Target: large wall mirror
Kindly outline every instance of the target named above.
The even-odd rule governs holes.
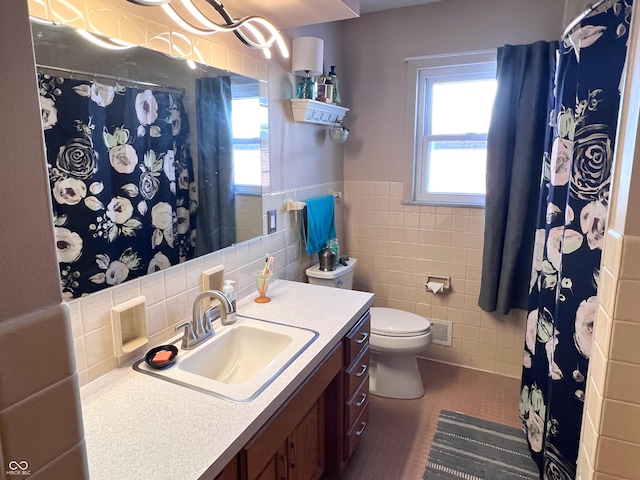
[[[143,48],[123,45],[116,41],[92,35],[64,26],[31,20],[45,144],[63,296],[68,299],[83,296],[263,234],[262,195],[269,175],[267,83]]]

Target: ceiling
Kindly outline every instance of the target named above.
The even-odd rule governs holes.
[[[224,0],[225,8],[235,16],[240,17],[248,15],[262,15],[270,20],[281,29],[354,18],[364,14],[384,10],[426,4],[444,0],[312,0],[271,0],[267,2],[263,0]],[[210,9],[205,0],[195,0],[200,4]],[[313,7],[309,8],[309,3],[313,3]]]
[[[441,0],[360,0],[360,13],[363,14],[378,11],[411,6],[433,3]]]

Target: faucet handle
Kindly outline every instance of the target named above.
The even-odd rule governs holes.
[[[205,332],[215,334],[213,326],[213,322],[221,317],[220,310],[217,305],[211,307],[205,311],[204,316],[204,328]]]
[[[184,327],[184,335],[182,339],[182,348],[191,348],[197,339],[193,327],[192,323],[189,321],[185,321],[175,327],[175,332]]]

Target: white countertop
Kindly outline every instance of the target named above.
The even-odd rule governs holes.
[[[255,399],[246,403],[231,402],[134,371],[130,365],[120,368],[81,388],[81,400],[90,476],[91,480],[156,480],[160,478],[172,478],[184,480],[213,479],[278,409],[373,303],[373,294],[295,282],[276,280],[270,286],[268,293],[272,301],[266,304],[256,304],[251,296],[238,302],[237,314],[312,329],[319,333],[318,338]]]

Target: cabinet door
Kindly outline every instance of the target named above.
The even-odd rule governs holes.
[[[237,457],[230,462],[225,467],[222,472],[219,473],[215,478],[215,480],[237,480],[240,478],[238,466],[238,461]]]
[[[314,480],[319,479],[324,470],[324,423],[322,420],[324,416],[323,397],[320,398],[307,414],[300,424],[294,430],[289,437],[288,442],[288,452],[289,480]]]
[[[274,477],[267,476],[269,471],[275,471],[278,479],[294,478],[308,480],[319,478],[324,467],[325,456],[324,451],[325,420],[324,415],[324,393],[339,372],[342,366],[343,350],[341,342],[331,352],[323,362],[308,379],[240,452],[240,462],[243,479],[253,480],[257,479],[266,480]],[[284,446],[284,462],[278,462],[283,444]],[[291,468],[290,454],[295,467]],[[282,463],[285,469],[279,468]]]
[[[254,480],[288,480],[287,463],[287,444],[284,444],[278,451],[269,462],[265,468]]]

